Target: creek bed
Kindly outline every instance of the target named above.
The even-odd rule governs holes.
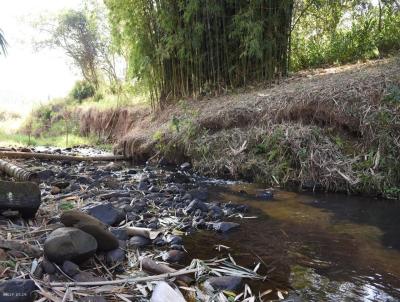
[[[272,200],[267,201],[256,198],[257,189],[263,188],[254,184],[233,183],[227,184],[210,185],[210,200],[247,204],[251,209],[245,216],[257,216],[257,219],[242,219],[240,229],[227,235],[221,235],[205,231],[201,231],[185,239],[185,247],[193,258],[207,259],[217,256],[226,256],[229,252],[237,262],[247,267],[253,266],[262,259],[269,267],[269,279],[264,282],[252,281],[249,284],[253,290],[262,292],[273,288],[271,295],[265,298],[276,298],[276,290],[289,291],[288,301],[400,301],[400,202],[348,196],[339,194],[303,194],[281,191],[276,191]],[[229,246],[228,250],[222,248],[220,252],[215,249],[217,245]]]

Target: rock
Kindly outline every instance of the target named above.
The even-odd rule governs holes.
[[[137,189],[143,191],[148,189],[150,185],[147,181],[140,181],[138,184]]]
[[[103,281],[107,280],[103,277],[97,276],[90,272],[82,271],[80,272],[74,276],[74,280],[75,280],[78,282],[91,282]]]
[[[16,182],[0,181],[0,210],[18,210],[23,218],[32,218],[35,216],[36,212],[40,205],[41,201],[41,193],[39,188],[37,184],[32,182]]]
[[[73,277],[80,272],[80,270],[78,265],[72,262],[67,260],[68,261],[64,261],[62,267],[63,272],[68,275],[68,276],[72,278]]]
[[[232,222],[221,222],[217,223],[214,223],[213,226],[214,230],[224,233],[240,227],[240,224]]]
[[[37,290],[36,286],[33,280],[27,279],[14,279],[10,280],[6,280],[0,281],[0,302],[30,302],[34,301],[35,297],[34,291]]]
[[[129,241],[129,245],[133,246],[138,247],[138,248],[143,247],[147,245],[149,245],[153,242],[151,240],[145,237],[136,235],[136,236],[131,237],[131,239]]]
[[[45,273],[52,275],[53,274],[56,272],[56,268],[52,262],[51,262],[46,258],[45,257],[41,263],[41,265]]]
[[[167,243],[172,245],[175,244],[183,244],[183,240],[182,237],[175,235],[168,234],[165,239]]]
[[[117,248],[117,249],[109,251],[106,254],[106,261],[108,265],[113,266],[117,264],[122,263],[125,259],[125,251],[120,248]]]
[[[116,163],[112,162],[111,162],[101,168],[105,171],[118,171],[122,169],[122,166]]]
[[[180,165],[180,169],[183,171],[186,171],[190,169],[191,168],[191,164],[187,162],[184,163]]]
[[[52,186],[50,192],[51,194],[55,195],[60,193],[61,191],[61,189],[60,188],[56,186]]]
[[[186,301],[181,292],[177,289],[172,288],[167,282],[163,281],[159,281],[155,287],[152,294],[150,301],[151,302],[186,302]]]
[[[184,258],[186,254],[185,253],[185,252],[178,250],[170,250],[170,251],[162,253],[162,257],[163,261],[169,262],[172,263],[178,262]]]
[[[209,287],[210,286],[215,290],[222,290],[235,291],[240,289],[242,285],[242,279],[241,277],[229,276],[221,276],[219,277],[212,277],[206,280],[205,283],[205,287]]]
[[[107,226],[100,221],[93,217],[80,211],[74,210],[62,212],[61,221],[65,226],[77,228],[93,236],[97,241],[98,249],[106,251],[116,249],[119,245],[118,240],[107,228]]]
[[[271,200],[273,197],[273,192],[269,190],[258,190],[256,193],[256,197],[264,200]]]
[[[124,229],[111,229],[111,231],[115,237],[119,240],[124,240],[124,241],[129,239],[129,237],[126,230]]]
[[[177,172],[175,173],[171,173],[166,179],[167,182],[174,183],[181,183],[179,184],[186,183],[190,183],[191,181],[190,177],[187,176],[187,175]]]
[[[55,181],[57,182],[53,182],[51,185],[54,187],[57,187],[62,190],[63,189],[67,188],[70,184],[69,182],[65,181]]]
[[[52,170],[44,169],[46,170],[41,170],[37,172],[36,173],[39,179],[43,181],[47,180],[55,176],[54,172]]]
[[[49,235],[44,244],[44,252],[47,259],[53,262],[60,263],[64,262],[66,260],[70,260],[80,262],[89,258],[97,251],[97,241],[93,236],[79,229],[70,227],[63,227],[55,230]]]
[[[207,189],[193,189],[188,192],[192,197],[192,198],[201,200],[202,201],[206,201],[208,199],[209,195]]]
[[[111,205],[112,204],[109,203],[105,204],[101,204],[87,209],[88,214],[96,218],[102,222],[108,225],[113,225],[117,224],[122,221],[124,217],[122,213]]]
[[[203,202],[197,199],[194,199],[186,208],[186,212],[190,213],[196,211],[198,209],[199,209],[204,212],[206,212],[208,210],[207,205]]]

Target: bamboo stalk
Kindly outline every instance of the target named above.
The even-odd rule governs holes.
[[[87,161],[109,161],[126,160],[129,159],[122,155],[104,156],[77,156],[67,155],[53,154],[41,153],[19,152],[14,152],[4,151],[0,153],[0,157],[15,158],[30,158],[50,160],[54,160]]]
[[[129,284],[142,282],[153,281],[171,278],[171,277],[184,275],[194,273],[198,271],[198,269],[183,269],[178,271],[174,272],[157,275],[144,277],[133,278],[121,279],[108,281],[104,281],[72,282],[51,282],[49,286],[58,287],[83,286],[100,286],[104,285],[125,284]]]
[[[0,171],[4,171],[3,172],[19,181],[35,181],[38,179],[37,174],[26,170],[6,161],[0,159]],[[1,153],[20,153],[18,152],[0,152]],[[30,153],[25,153],[28,154],[32,154]]]

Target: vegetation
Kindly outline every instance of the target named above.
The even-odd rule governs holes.
[[[255,82],[270,80],[287,73],[287,58],[288,38],[291,16],[292,0],[276,0],[270,1],[260,0],[252,1],[236,0],[212,1],[204,0],[156,1],[140,0],[128,1],[106,0],[105,2],[110,12],[110,20],[115,41],[121,52],[126,50],[131,76],[143,81],[149,89],[153,106],[162,105],[171,100],[188,97],[218,93]]]
[[[71,95],[74,99],[79,101],[82,102],[82,100],[86,99],[95,95],[95,89],[89,82],[85,81],[77,81],[71,91]]]
[[[296,0],[291,31],[291,69],[296,70],[327,65],[340,64],[362,60],[382,57],[400,50],[400,6],[398,0],[380,0],[376,1],[366,0],[349,1],[309,0]]]

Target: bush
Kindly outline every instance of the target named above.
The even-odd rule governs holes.
[[[77,81],[71,91],[71,96],[76,100],[81,101],[90,97],[93,97],[95,93],[95,89],[93,85],[86,81]]]

